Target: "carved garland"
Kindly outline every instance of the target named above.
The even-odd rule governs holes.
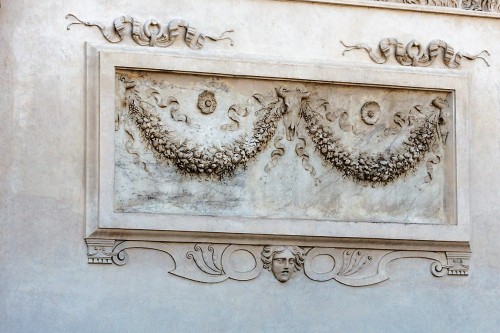
[[[87,239],[88,251],[88,262],[95,264],[115,264],[120,266],[126,264],[129,258],[128,249],[151,249],[167,253],[175,262],[170,274],[198,282],[211,283],[221,282],[229,279],[241,281],[247,281],[258,277],[264,269],[270,270],[279,282],[287,282],[299,271],[303,269],[306,276],[313,281],[323,282],[333,280],[348,286],[367,286],[389,280],[388,264],[394,260],[406,258],[423,258],[431,260],[431,273],[438,278],[447,274],[464,276],[468,275],[470,253],[462,252],[399,251],[344,248],[332,248],[288,246],[281,245],[265,246],[226,244],[202,244],[192,243],[188,244],[138,241],[123,241]],[[245,264],[253,263],[247,271],[235,266],[234,254],[244,252],[247,259],[239,259]],[[330,258],[318,266],[318,258]]]
[[[266,147],[270,139],[274,136],[278,122],[282,115],[282,105],[276,102],[264,107],[257,112],[259,119],[255,121],[251,136],[242,135],[230,145],[219,147],[214,146],[208,147],[198,146],[191,148],[179,138],[177,134],[167,128],[162,121],[159,115],[142,107],[142,98],[135,93],[129,102],[129,111],[143,139],[156,153],[156,157],[161,161],[171,161],[182,173],[209,176],[215,175],[221,178],[234,175],[234,171],[240,166],[245,167],[249,160],[253,158]]]
[[[311,101],[308,92],[283,88],[276,89],[277,96],[267,101],[260,95],[254,96],[263,106],[257,111],[251,134],[243,134],[231,143],[220,147],[214,146],[203,146],[199,143],[190,142],[165,125],[158,113],[145,106],[150,105],[135,88],[135,83],[122,78],[126,85],[128,93],[127,97],[129,117],[139,131],[143,140],[154,152],[159,161],[171,163],[184,175],[195,175],[211,178],[215,176],[221,178],[233,176],[238,167],[246,167],[247,163],[265,149],[276,133],[280,121],[282,118],[287,138],[290,142],[297,136],[296,155],[302,158],[303,166],[314,178],[316,174],[314,169],[309,163],[309,156],[305,151],[308,142],[301,136],[299,124],[301,118],[306,121],[306,132],[325,161],[338,170],[347,178],[360,183],[368,183],[374,186],[387,184],[412,171],[425,160],[427,154],[434,153],[427,161],[428,181],[432,180],[432,165],[440,162],[440,149],[444,146],[447,136],[447,115],[442,111],[447,107],[446,101],[436,98],[431,103],[436,111],[424,112],[415,107],[417,111],[412,115],[396,113],[394,121],[397,127],[385,129],[386,135],[398,133],[404,125],[412,126],[408,136],[401,145],[385,153],[372,154],[368,151],[352,152],[351,148],[345,146],[335,134],[336,129],[327,123],[332,121],[331,114],[321,114],[325,100]],[[189,117],[179,114],[179,105],[173,96],[164,101],[155,90],[154,93],[158,107],[169,108],[173,119],[190,124]],[[271,153],[271,160],[265,168],[268,173],[284,153],[284,147],[280,142],[282,136],[278,135],[274,141],[275,150]],[[380,108],[374,108],[375,102],[367,102],[360,112],[374,115],[369,119],[375,123],[378,119]],[[341,116],[337,117],[340,129],[346,131],[353,130],[351,125],[347,126]],[[241,109],[234,104],[230,109]],[[215,103],[215,98],[210,98],[211,103]]]
[[[375,184],[386,184],[395,180],[399,177],[404,175],[409,171],[415,169],[425,156],[437,143],[438,124],[434,114],[429,115],[421,121],[421,125],[411,131],[409,136],[402,146],[393,151],[388,154],[380,154],[376,157],[372,157],[368,152],[364,152],[353,154],[336,139],[332,130],[323,125],[322,116],[311,109],[306,102],[306,106],[303,110],[303,115],[307,123],[306,127],[309,134],[325,161],[342,172],[344,176],[357,181],[365,182],[366,181]]]

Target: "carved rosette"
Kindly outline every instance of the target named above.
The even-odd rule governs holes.
[[[205,91],[199,95],[197,105],[202,114],[210,114],[214,112],[217,106],[217,102],[213,93],[209,91]]]
[[[431,261],[430,269],[433,276],[441,277],[446,274],[456,276],[468,276],[470,253],[464,252],[399,251],[346,248],[330,248],[316,247],[310,248],[288,245],[249,245],[227,244],[173,243],[141,241],[123,241],[92,239],[87,239],[89,263],[125,265],[129,259],[128,251],[132,249],[155,250],[168,254],[174,260],[174,267],[169,273],[193,281],[207,283],[221,282],[229,279],[243,281],[255,279],[265,270],[270,271],[278,281],[283,283],[290,280],[301,271],[312,281],[323,282],[333,280],[345,285],[356,287],[378,284],[389,279],[388,264],[395,260],[410,258],[423,258]]]
[[[361,109],[361,118],[365,124],[370,125],[375,125],[378,121],[380,117],[381,109],[380,111],[380,106],[377,102],[371,101],[370,102],[366,102]]]

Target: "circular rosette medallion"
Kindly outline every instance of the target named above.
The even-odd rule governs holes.
[[[210,114],[214,112],[216,108],[217,104],[215,97],[213,93],[209,91],[204,91],[199,95],[198,99],[198,103],[197,105],[200,110],[203,114]]]
[[[377,102],[371,101],[370,102],[366,102],[361,109],[361,117],[363,121],[364,122],[368,125],[373,125],[378,122],[380,115],[380,106]]]

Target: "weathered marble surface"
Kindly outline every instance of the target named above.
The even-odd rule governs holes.
[[[452,94],[445,92],[292,82],[146,72],[121,71],[117,75],[115,154],[115,211],[183,215],[228,216],[406,223],[453,223],[453,195],[454,189],[453,132],[445,133],[449,140],[444,137],[435,141],[435,152],[422,153],[414,170],[410,169],[394,181],[382,182],[383,173],[379,176],[380,182],[350,178],[322,159],[321,150],[312,140],[305,119],[298,113],[301,105],[285,105],[289,101],[278,98],[276,90],[282,87],[308,92],[308,97],[303,99],[322,117],[322,125],[332,132],[338,146],[350,151],[349,164],[361,161],[360,167],[368,167],[370,158],[386,159],[385,163],[402,165],[411,131],[418,129],[425,117],[439,117],[440,110],[434,100],[442,99],[444,119],[452,125]],[[236,167],[233,174],[216,174],[216,168],[210,174],[178,170],[175,162],[156,158],[159,152],[153,145],[159,140],[148,141],[141,133],[148,123],[136,124],[128,108],[133,94],[137,94],[140,98],[136,103],[147,112],[158,115],[163,127],[174,134],[172,147],[184,147],[187,152],[178,158],[185,158],[188,164],[193,152],[211,146],[213,156],[219,147],[233,147],[235,140],[253,136],[252,126],[265,106],[277,101],[285,101],[275,107],[286,111],[284,119],[277,122],[276,132],[262,150],[244,167]],[[214,95],[210,102],[217,106],[207,115],[197,105],[200,96],[207,91]],[[248,116],[236,116],[238,123],[227,116],[232,106]],[[210,162],[199,162],[202,168],[211,170]],[[291,135],[286,126],[297,126]],[[372,118],[367,118],[370,106],[372,102]],[[292,123],[288,124],[286,116],[295,117]],[[239,161],[242,152],[231,157]],[[226,126],[235,126],[234,130],[228,131]],[[388,158],[392,152],[394,160]],[[412,159],[417,155],[410,153]]]

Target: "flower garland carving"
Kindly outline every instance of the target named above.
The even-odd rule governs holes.
[[[199,142],[192,142],[170,128],[155,107],[170,109],[171,117],[175,120],[184,122],[190,127],[190,119],[180,113],[180,106],[175,97],[162,98],[156,90],[149,88],[143,92],[135,88],[134,82],[122,77],[121,81],[126,82],[126,118],[130,126],[134,126],[139,132],[143,142],[154,154],[158,161],[173,165],[184,175],[200,176],[206,179],[220,179],[233,176],[238,168],[244,168],[264,150],[274,138],[273,144],[276,149],[272,151],[270,160],[264,170],[268,174],[285,152],[280,140],[296,141],[295,153],[302,161],[302,167],[318,182],[314,168],[308,161],[312,155],[307,152],[307,143],[312,142],[317,153],[331,167],[342,173],[344,177],[359,183],[369,184],[373,186],[384,185],[403,177],[425,162],[428,174],[425,182],[431,182],[433,165],[439,163],[448,136],[449,106],[446,101],[438,97],[428,102],[428,106],[415,105],[414,109],[405,112],[397,112],[394,117],[394,124],[386,127],[384,132],[386,136],[396,135],[404,128],[407,135],[402,144],[382,153],[374,154],[367,150],[358,150],[348,146],[339,139],[338,131],[358,131],[355,126],[347,123],[345,112],[339,116],[325,112],[326,100],[310,98],[310,92],[284,87],[277,87],[274,97],[265,97],[257,93],[253,96],[262,106],[255,112],[256,116],[250,133],[243,133],[234,141],[222,146],[206,146]],[[361,110],[361,118],[369,127],[378,121],[380,106],[375,101],[368,101]],[[221,125],[221,130],[228,130],[230,126],[238,127],[239,115],[246,116],[249,112],[242,106],[232,105],[228,111],[233,124]],[[202,107],[215,104],[215,97],[203,93],[211,98],[202,98]],[[152,108],[147,99],[147,95],[155,97],[156,106]],[[300,121],[305,121],[305,127],[299,126]],[[284,134],[279,133],[278,128],[283,128]],[[338,121],[338,129],[334,125]]]

